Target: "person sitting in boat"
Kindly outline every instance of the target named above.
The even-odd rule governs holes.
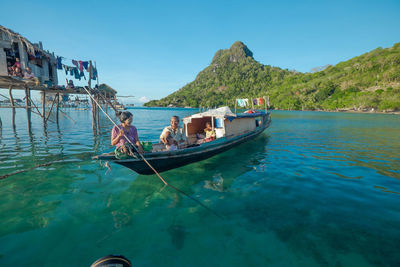
[[[169,151],[173,151],[178,149],[178,145],[175,139],[170,135],[168,135],[167,139],[166,137],[167,143],[168,144],[165,144],[166,149],[164,150]]]
[[[121,154],[125,154],[133,156],[137,149],[140,154],[144,152],[141,144],[139,140],[137,130],[135,126],[131,125],[133,118],[133,114],[127,111],[117,113],[121,123],[122,124],[113,127],[112,131],[111,140],[111,145],[116,146],[115,154],[118,158]],[[126,140],[125,135],[131,142],[131,143]],[[132,144],[136,145],[136,149],[132,147]]]
[[[181,148],[186,145],[187,140],[185,134],[183,130],[179,125],[179,117],[177,116],[173,116],[170,121],[170,126],[165,127],[162,132],[160,136],[160,141],[164,144],[169,146],[173,144],[174,145]]]
[[[204,130],[205,136],[206,134],[204,141],[207,142],[212,141],[216,139],[216,134],[214,130],[212,129],[211,124],[210,122],[206,122],[206,128]]]

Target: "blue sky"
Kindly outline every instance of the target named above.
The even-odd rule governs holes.
[[[235,41],[239,40],[245,43],[253,53],[256,60],[264,64],[306,72],[315,67],[338,63],[372,50],[378,47],[389,47],[400,41],[400,1],[225,1],[79,1],[19,1],[17,6],[13,1],[2,1],[1,6],[0,24],[22,34],[33,42],[42,41],[45,48],[67,58],[82,60],[92,59],[96,61],[101,83],[107,83],[118,91],[120,95],[134,95],[130,102],[140,103],[140,99],[159,99],[177,90],[194,79],[199,72],[210,64],[212,58],[217,50],[229,48]],[[64,83],[64,77],[60,71],[59,79]],[[71,65],[70,61],[62,62]]]

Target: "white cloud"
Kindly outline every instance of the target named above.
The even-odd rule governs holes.
[[[145,96],[143,96],[139,98],[139,101],[143,103],[145,103],[149,101],[149,99]]]

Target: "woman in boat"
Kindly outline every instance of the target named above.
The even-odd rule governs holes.
[[[113,127],[112,131],[111,140],[111,145],[116,146],[115,152],[117,156],[122,154],[133,155],[137,151],[142,154],[144,152],[141,144],[139,140],[137,130],[135,126],[131,125],[133,118],[133,114],[127,111],[117,113],[117,114],[122,124]],[[131,142],[126,141],[125,135]],[[131,143],[136,146],[136,149],[132,147]]]

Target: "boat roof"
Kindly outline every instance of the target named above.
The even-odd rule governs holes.
[[[224,118],[229,116],[230,117],[236,117],[236,114],[235,114],[231,111],[229,107],[225,106],[220,108],[215,109],[211,109],[204,112],[194,114],[190,116],[183,118],[183,122],[186,123],[190,123],[192,119],[196,118],[209,117],[217,117]]]
[[[225,106],[220,108],[215,109],[211,109],[207,111],[201,113],[197,113],[187,117],[183,118],[183,121],[186,125],[186,123],[190,123],[192,119],[206,117],[227,118],[231,121],[236,118],[245,118],[256,117],[261,115],[265,113],[263,112],[257,111],[253,111],[253,113],[244,113],[236,114],[231,111],[229,107]]]

